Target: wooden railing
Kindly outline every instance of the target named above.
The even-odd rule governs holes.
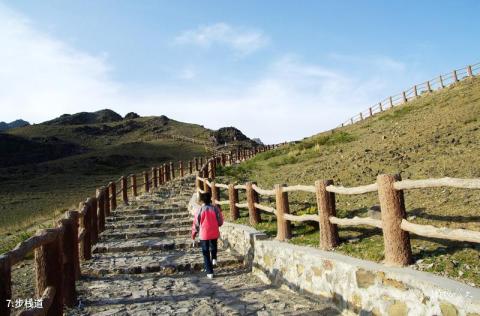
[[[330,250],[339,245],[338,226],[351,226],[366,225],[383,229],[385,260],[386,265],[404,266],[412,263],[412,255],[409,233],[427,237],[476,243],[480,243],[480,232],[471,230],[459,229],[440,228],[429,225],[421,225],[407,221],[404,199],[404,190],[439,187],[451,187],[469,189],[480,189],[480,179],[461,179],[449,178],[418,180],[401,180],[399,175],[378,175],[376,183],[362,186],[352,187],[335,186],[332,180],[317,180],[314,185],[301,185],[289,186],[276,184],[273,189],[262,189],[252,182],[248,182],[244,185],[236,184],[224,184],[215,182],[215,172],[210,172],[207,179],[206,174],[198,175],[196,181],[197,190],[203,192],[208,191],[212,193],[212,201],[219,205],[229,205],[231,220],[239,219],[239,208],[247,208],[249,212],[249,224],[254,225],[260,223],[261,219],[260,211],[275,214],[277,225],[277,239],[283,241],[291,237],[291,221],[314,221],[319,223],[319,245],[321,249]],[[367,217],[340,218],[336,216],[335,194],[353,195],[377,192],[381,210],[381,220]],[[316,194],[317,214],[313,215],[295,215],[290,213],[288,192],[302,191]],[[275,207],[259,204],[259,195],[271,196],[275,197]],[[220,200],[220,189],[228,189],[228,200]],[[239,190],[245,190],[246,201],[239,202]],[[213,162],[208,160],[207,165]]]
[[[460,69],[455,69],[449,73],[440,75],[437,77],[422,83],[414,85],[414,86],[396,95],[390,96],[347,120],[337,127],[342,127],[360,121],[391,108],[404,104],[420,96],[425,93],[428,93],[445,88],[455,83],[467,78],[471,78],[480,74],[480,63],[469,65]]]
[[[6,302],[12,301],[12,267],[23,260],[29,253],[34,252],[36,276],[36,296],[43,299],[43,308],[37,308],[21,311],[19,315],[63,315],[64,306],[73,307],[77,302],[77,296],[75,282],[81,275],[80,261],[90,260],[92,256],[92,249],[99,239],[99,234],[105,230],[106,219],[117,207],[117,202],[128,204],[130,198],[135,198],[143,188],[143,192],[150,192],[174,179],[194,174],[214,177],[217,164],[225,165],[243,161],[259,153],[277,147],[273,145],[251,148],[224,153],[217,157],[207,159],[203,157],[195,158],[189,161],[169,162],[138,174],[120,177],[117,181],[110,182],[107,186],[96,189],[95,196],[90,197],[79,204],[78,210],[67,211],[62,219],[58,220],[56,227],[39,231],[36,235],[20,243],[12,250],[0,255],[0,315],[10,315],[11,309]]]

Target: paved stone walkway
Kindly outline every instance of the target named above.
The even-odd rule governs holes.
[[[264,284],[243,267],[241,258],[236,258],[227,252],[219,249],[218,262],[214,279],[208,279],[203,271],[203,260],[199,248],[191,248],[190,229],[191,221],[187,208],[187,204],[194,190],[192,180],[181,180],[160,189],[154,193],[142,195],[127,206],[120,206],[107,221],[107,226],[95,248],[92,260],[82,264],[83,276],[78,285],[80,303],[78,308],[67,311],[68,315],[274,315],[340,315],[339,311],[330,303],[304,297],[285,288],[277,288]]]

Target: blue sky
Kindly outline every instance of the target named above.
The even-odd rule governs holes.
[[[178,120],[198,123],[213,128],[234,125],[251,137],[259,137],[268,143],[302,138],[333,127],[383,98],[442,73],[480,61],[479,23],[480,2],[475,1],[336,1],[30,1],[0,1],[0,120],[8,121],[19,118],[40,122],[62,114],[111,108],[123,115],[132,110],[142,115],[166,115]]]

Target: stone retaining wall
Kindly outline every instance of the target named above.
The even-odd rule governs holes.
[[[407,268],[389,267],[372,262],[358,259],[332,252],[322,251],[312,247],[303,247],[273,240],[267,240],[265,235],[248,226],[229,223],[225,223],[221,230],[221,244],[229,249],[235,254],[243,256],[246,264],[252,267],[252,271],[265,282],[277,285],[286,285],[295,290],[315,296],[330,297],[339,307],[351,310],[361,315],[389,315],[393,316],[412,315],[480,316],[480,289],[476,288],[445,278]]]

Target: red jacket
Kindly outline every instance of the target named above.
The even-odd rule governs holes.
[[[220,235],[219,227],[223,225],[223,215],[220,207],[215,205],[205,205],[196,210],[192,226],[192,238],[193,240],[198,233],[201,240],[209,240],[218,239]]]

